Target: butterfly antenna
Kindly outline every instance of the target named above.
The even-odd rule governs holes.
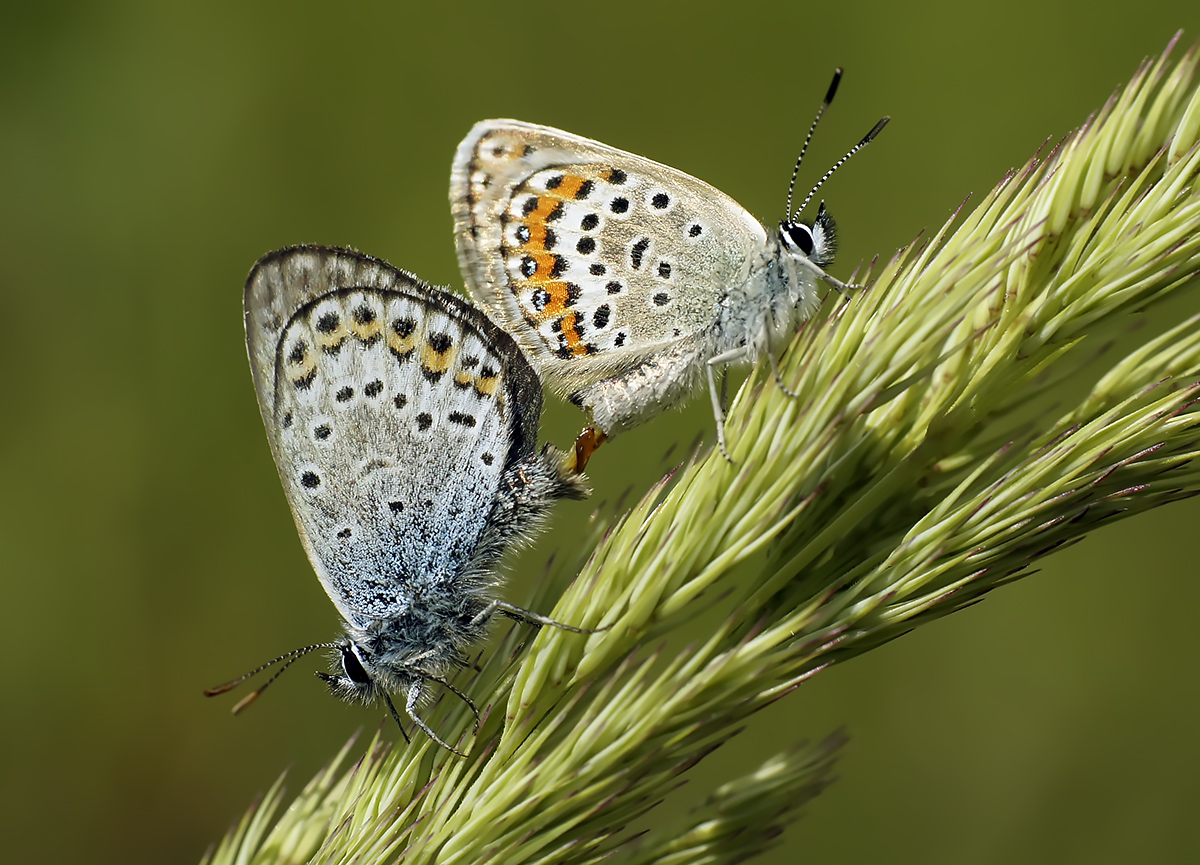
[[[837,169],[847,162],[850,158],[869,144],[890,121],[890,116],[885,116],[853,147],[826,172],[817,182],[797,209],[794,216],[790,217],[791,221],[797,220],[800,214],[811,200],[815,194]]]
[[[282,662],[282,666],[261,686],[241,700],[233,707],[232,713],[237,714],[250,704],[293,663],[301,657],[319,649],[336,648],[338,644],[330,643],[310,645],[285,653],[230,681],[204,691],[205,696],[211,697],[226,693],[256,675],[273,666]]]
[[[795,164],[788,191],[786,212],[789,216],[792,212],[791,206],[793,198],[794,188],[803,158],[815,132],[817,126],[825,111],[831,103],[837,91],[843,72],[843,67],[837,67],[825,96],[813,120]]]

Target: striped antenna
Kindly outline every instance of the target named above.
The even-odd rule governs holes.
[[[890,121],[890,116],[885,116],[866,134],[860,142],[853,147],[826,172],[814,186],[801,204],[796,210],[793,216],[789,210],[788,222],[794,223],[815,194],[837,169],[847,162],[851,157],[869,144]],[[789,206],[791,196],[789,191]]]
[[[833,77],[826,94],[810,127],[800,153],[796,161],[789,185],[787,200],[786,213],[791,214],[794,188],[802,162],[808,146],[812,139],[816,128],[824,112],[828,108],[836,94],[843,72],[843,67],[836,67]]]

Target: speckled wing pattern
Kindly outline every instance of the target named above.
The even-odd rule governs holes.
[[[516,338],[557,389],[565,392],[633,366],[665,348],[711,328],[726,290],[743,285],[756,255],[766,247],[766,231],[737,202],[702,181],[664,165],[555,129],[507,119],[479,122],[460,145],[453,163],[450,196],[460,265],[469,290]]]
[[[305,549],[326,591],[345,620],[356,627],[401,614],[414,593],[457,579],[468,565],[484,531],[506,469],[533,452],[541,406],[539,380],[510,337],[470,305],[374,258],[347,250],[319,247],[293,247],[265,256],[251,272],[244,295],[247,344],[256,392],[275,461]]]

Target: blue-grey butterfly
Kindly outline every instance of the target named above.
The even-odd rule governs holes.
[[[497,611],[534,623],[565,626],[497,599],[497,565],[507,547],[537,531],[556,498],[580,498],[588,493],[581,476],[563,467],[563,455],[551,446],[536,447],[542,396],[539,379],[512,339],[471,305],[377,259],[344,249],[301,245],[269,253],[255,265],[246,284],[244,310],[250,366],[267,436],[302,543],[320,581],[344,622],[343,639],[294,651],[210,693],[221,693],[272,664],[285,662],[267,684],[298,657],[318,647],[335,649],[338,671],[323,677],[337,695],[354,700],[384,699],[400,723],[389,693],[403,693],[405,713],[433,740],[448,748],[417,712],[432,682],[454,692],[475,708],[446,678]],[[263,691],[265,684],[234,708],[239,709]]]

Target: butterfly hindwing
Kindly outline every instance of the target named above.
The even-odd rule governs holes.
[[[451,581],[468,571],[508,468],[533,453],[541,404],[538,380],[510,338],[468,304],[378,260],[346,250],[297,246],[264,257],[252,272],[246,288],[245,310],[248,347],[257,395],[280,476],[302,540],[322,584],[344,618],[353,626],[397,616],[420,587]]]
[[[650,160],[554,129],[506,119],[478,123],[458,149],[452,172],[451,199],[461,268],[472,294],[504,322],[560,391],[625,367],[713,327],[724,293],[745,283],[766,242],[763,227],[732,199],[700,180]]]

